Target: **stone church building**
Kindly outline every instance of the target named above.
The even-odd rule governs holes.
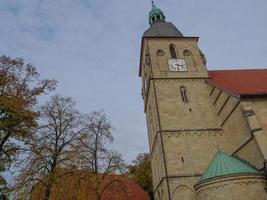
[[[267,200],[266,168],[267,164],[267,69],[235,70],[221,70],[211,71],[207,70],[205,57],[198,46],[198,37],[186,37],[170,22],[166,22],[164,13],[153,4],[149,16],[150,28],[145,31],[142,38],[139,75],[142,79],[142,95],[144,102],[144,111],[146,115],[153,176],[154,195],[156,200]]]

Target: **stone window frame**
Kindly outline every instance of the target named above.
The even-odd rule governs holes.
[[[180,87],[180,92],[182,100],[184,103],[189,103],[189,100],[187,92],[187,88],[183,85],[181,86]]]

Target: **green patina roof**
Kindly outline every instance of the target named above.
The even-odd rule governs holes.
[[[183,34],[170,22],[166,22],[164,13],[154,4],[153,0],[152,1],[152,7],[149,13],[149,20],[150,28],[144,32],[143,36],[148,37],[183,37]]]
[[[160,10],[162,9],[157,8],[157,7],[152,0],[152,7],[149,13],[149,17],[151,17],[155,14],[162,14],[164,13]]]
[[[155,21],[154,19],[153,21],[153,17],[156,17],[157,15],[160,16],[160,20],[162,21],[166,20],[165,19],[164,13],[160,10],[162,9],[160,9],[155,5],[153,0],[152,1],[152,7],[149,13],[149,22],[151,26]]]
[[[244,162],[237,158],[231,156],[218,150],[218,151],[207,169],[199,181],[203,181],[212,178],[235,174],[246,173],[260,173],[257,169],[247,163]]]

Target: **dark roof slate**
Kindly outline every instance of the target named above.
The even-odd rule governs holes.
[[[183,37],[183,35],[171,22],[167,22],[157,21],[159,22],[155,22],[149,29],[144,32],[143,36],[146,37]]]

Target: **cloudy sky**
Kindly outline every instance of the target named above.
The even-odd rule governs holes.
[[[44,78],[53,78],[59,81],[57,93],[73,97],[77,103],[77,108],[85,113],[90,111],[104,109],[115,128],[114,134],[115,138],[115,148],[122,153],[125,160],[129,162],[140,152],[148,151],[147,135],[142,101],[140,93],[140,81],[138,77],[138,69],[140,45],[142,33],[148,28],[148,12],[151,6],[150,0],[0,0],[0,53],[14,57],[23,57],[25,61],[33,63]],[[267,16],[267,0],[261,0],[166,0],[156,0],[156,4],[164,11],[168,21],[172,21],[185,36],[200,36],[199,46],[206,55],[209,69],[250,68],[267,68],[267,26],[266,22]]]

